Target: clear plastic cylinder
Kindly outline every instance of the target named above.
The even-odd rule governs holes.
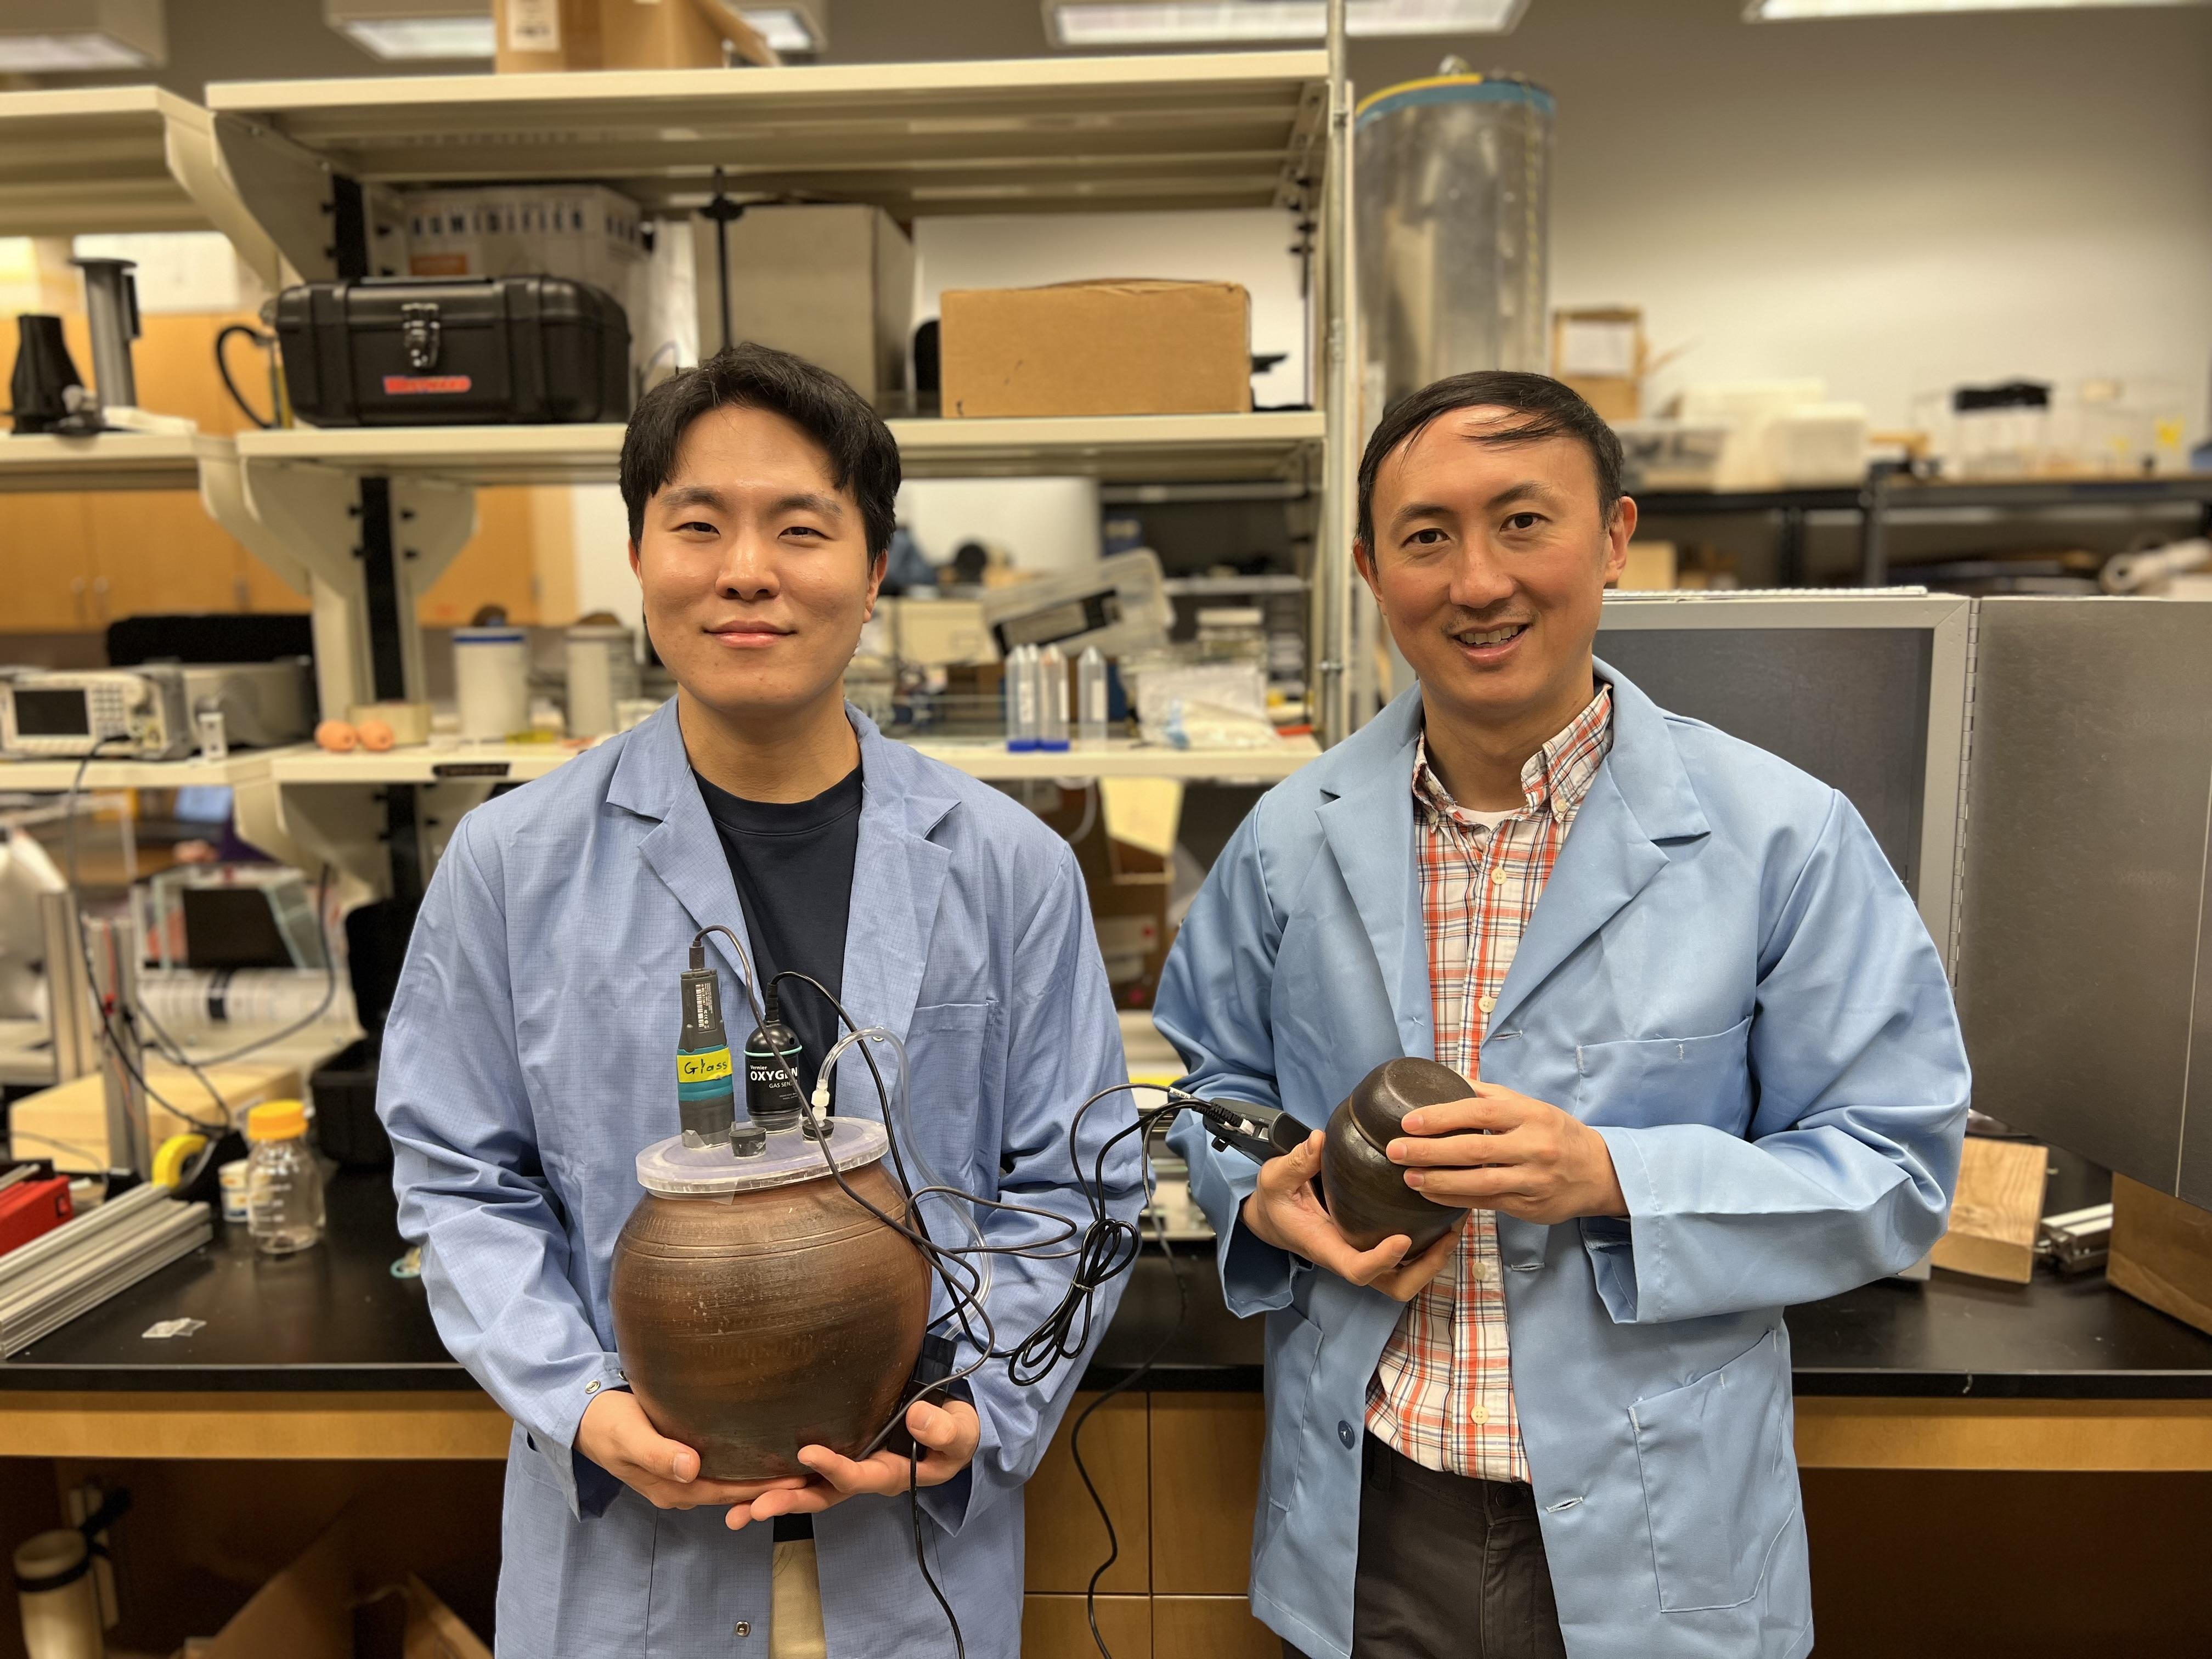
[[[24,1646],[31,1659],[102,1659],[105,1649],[96,1582],[86,1539],[75,1529],[59,1529],[36,1534],[14,1548],[13,1558]]]
[[[1067,665],[1063,653],[1057,644],[1047,644],[1038,651],[1036,665],[1039,706],[1038,749],[1062,752],[1069,748],[1069,694]]]
[[[1548,92],[1521,80],[1476,75],[1443,75],[1385,89],[1362,101],[1354,124],[1358,289],[1362,328],[1364,421],[1370,427],[1390,404],[1442,377],[1483,368],[1544,372],[1548,368],[1548,220],[1554,105]]]
[[[1109,703],[1108,670],[1103,656],[1095,647],[1086,647],[1079,659],[1077,667],[1077,715],[1079,739],[1085,747],[1103,747],[1108,739],[1108,720]]]

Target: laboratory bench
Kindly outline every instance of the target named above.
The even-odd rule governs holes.
[[[1925,1283],[1890,1280],[1790,1311],[1799,1455],[1817,1561],[1839,1559],[1883,1526],[1937,1526],[1937,1540],[2027,1523],[2051,1502],[2115,1517],[2103,1545],[2148,1576],[2169,1530],[2212,1502],[2212,1339],[2109,1288],[2100,1275],[2003,1285],[1940,1273]],[[0,1460],[52,1460],[58,1484],[93,1477],[183,1491],[250,1492],[242,1468],[262,1467],[272,1488],[289,1480],[328,1484],[341,1465],[416,1465],[417,1481],[459,1481],[469,1501],[496,1505],[496,1490],[465,1468],[505,1456],[509,1424],[439,1343],[420,1280],[394,1273],[404,1254],[387,1176],[349,1171],[331,1180],[325,1243],[289,1258],[258,1258],[240,1227],[0,1364]],[[1121,1556],[1100,1583],[1100,1623],[1118,1657],[1279,1654],[1242,1601],[1261,1447],[1261,1325],[1227,1313],[1208,1249],[1184,1246],[1171,1262],[1149,1243],[1085,1381],[1079,1405],[1121,1383],[1084,1429],[1084,1460],[1115,1515]],[[1105,1535],[1068,1453],[1073,1411],[1029,1491],[1025,1651],[1046,1655],[1090,1653],[1082,1589],[1107,1551]],[[1915,1559],[1899,1571],[1934,1574],[1913,1600],[1939,1621],[1966,1569]],[[1821,1597],[1818,1616],[1840,1636],[1856,1605]],[[189,1336],[152,1337],[149,1329],[176,1318],[206,1322]],[[2135,1586],[2146,1620],[2158,1618],[2155,1587]],[[2027,1571],[2008,1553],[1969,1572]],[[2019,1498],[1990,1495],[1990,1480],[2029,1483]],[[2024,1607],[2034,1595],[2008,1582],[2001,1595]],[[1824,1638],[1823,1654],[1859,1650]]]

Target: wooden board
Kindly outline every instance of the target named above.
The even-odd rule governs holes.
[[[1071,1430],[1084,1409],[1097,1396],[1093,1393],[1076,1396],[1026,1492],[1026,1588],[1032,1592],[1080,1593],[1108,1553],[1108,1534],[1075,1467],[1069,1448]],[[1150,1588],[1151,1538],[1146,1397],[1139,1394],[1119,1395],[1097,1410],[1083,1431],[1084,1463],[1112,1516],[1120,1554],[1098,1585],[1101,1592],[1144,1593]]]
[[[2113,1213],[2107,1277],[2112,1285],[2198,1329],[2212,1333],[2212,1213],[2127,1177],[2115,1175],[2112,1190]]]
[[[1249,1585],[1253,1522],[1265,1433],[1261,1395],[1248,1393],[1162,1393],[1152,1395],[1152,1588],[1157,1595],[1242,1595]]]
[[[58,1170],[76,1173],[105,1170],[108,1154],[104,1084],[96,1072],[21,1098],[10,1109],[9,1130],[23,1136],[22,1156],[52,1157]],[[297,1066],[276,1062],[248,1060],[208,1070],[208,1079],[229,1107],[234,1122],[249,1107],[269,1100],[300,1097],[304,1082]],[[216,1109],[205,1086],[191,1072],[149,1056],[144,1071],[147,1081],[166,1101],[197,1119],[212,1122]],[[149,1139],[153,1149],[171,1135],[192,1130],[179,1114],[149,1100]],[[33,1134],[65,1144],[70,1150],[30,1139]]]
[[[1948,1230],[1930,1252],[1934,1267],[2020,1284],[2028,1283],[2033,1272],[2035,1243],[2049,1164],[2046,1149],[2039,1145],[1970,1136],[1966,1139]]]
[[[462,1391],[388,1391],[273,1395],[241,1393],[163,1394],[134,1391],[75,1394],[0,1389],[0,1456],[386,1461],[505,1460],[512,1423],[488,1395]]]
[[[2212,1470],[2212,1400],[1942,1400],[1847,1396],[1800,1396],[1796,1402],[1796,1444],[1800,1468],[1820,1468],[2180,1472]]]

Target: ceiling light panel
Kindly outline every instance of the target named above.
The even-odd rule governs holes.
[[[2126,8],[2136,9],[2206,4],[2212,0],[1748,0],[1744,15],[1748,21],[1766,21],[1979,12],[2007,12]]]
[[[1327,33],[1324,0],[1046,0],[1046,27],[1055,45],[1066,47],[1122,47],[1133,46],[1314,40]],[[1346,30],[1353,36],[1371,37],[1509,32],[1518,21],[1528,0],[1346,0]]]
[[[31,74],[155,68],[167,64],[166,33],[161,0],[42,0],[36,5],[0,5],[0,73]]]

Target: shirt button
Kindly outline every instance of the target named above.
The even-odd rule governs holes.
[[[739,1638],[749,1638],[750,1627],[749,1621],[739,1620],[733,1626],[733,1634]]]
[[[1347,1449],[1354,1447],[1356,1436],[1349,1422],[1340,1420],[1337,1425],[1338,1435],[1341,1443]]]
[[[1473,1264],[1473,1276],[1477,1283],[1486,1285],[1491,1283],[1497,1278],[1497,1270],[1494,1265],[1487,1261],[1478,1261]]]
[[[1472,1422],[1478,1425],[1486,1425],[1490,1418],[1490,1414],[1486,1406],[1477,1405],[1473,1409],[1470,1415]]]
[[[1507,878],[1507,871],[1501,866],[1492,869],[1490,877],[1490,880],[1492,885],[1504,884]]]
[[[603,1385],[599,1380],[593,1380],[585,1385],[584,1391],[588,1395],[595,1394],[600,1390]]]
[[[1493,996],[1486,994],[1478,999],[1477,1006],[1483,1013],[1487,1014],[1494,1011],[1497,999]]]

